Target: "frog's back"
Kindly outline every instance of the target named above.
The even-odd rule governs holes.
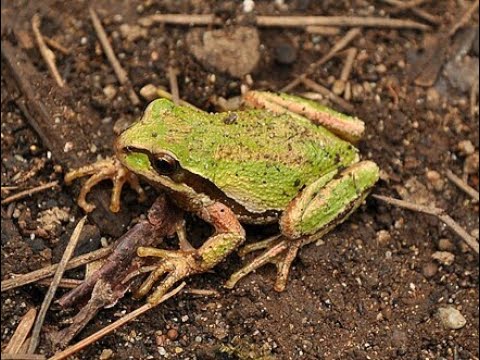
[[[182,168],[209,180],[229,197],[241,204],[249,211],[259,213],[269,210],[283,210],[298,192],[302,188],[324,174],[340,167],[346,166],[358,160],[357,150],[351,144],[340,139],[324,128],[314,125],[307,119],[288,114],[276,115],[264,110],[253,110],[211,114],[177,106],[166,100],[158,100],[150,105],[151,116],[144,117],[143,127],[148,126],[148,130],[142,132],[142,137],[151,135],[149,139],[143,139],[144,144],[150,140],[152,149],[161,148],[170,152],[178,159]]]

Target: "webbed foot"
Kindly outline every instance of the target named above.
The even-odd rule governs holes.
[[[224,286],[228,288],[233,288],[240,279],[268,263],[273,263],[277,268],[277,276],[274,287],[275,290],[280,292],[284,290],[286,286],[289,272],[293,261],[297,254],[299,249],[304,245],[304,241],[301,239],[294,240],[288,239],[280,235],[278,235],[271,238],[255,243],[246,246],[239,251],[239,255],[242,256],[250,252],[265,248],[264,253],[260,255],[232,275]]]

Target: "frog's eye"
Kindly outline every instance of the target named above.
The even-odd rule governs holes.
[[[177,170],[178,164],[177,160],[172,157],[171,155],[167,154],[160,154],[155,157],[155,158],[153,162],[154,167],[159,174],[164,175],[171,175]]]

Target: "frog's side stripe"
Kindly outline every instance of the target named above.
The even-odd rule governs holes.
[[[300,194],[287,208],[280,220],[280,225],[282,232],[290,238],[296,238],[315,234],[333,223],[339,223],[346,219],[350,213],[354,211],[361,203],[370,189],[372,188],[379,178],[379,168],[374,162],[368,161],[364,161],[353,165],[339,174],[335,179],[326,183],[322,177],[313,183]]]

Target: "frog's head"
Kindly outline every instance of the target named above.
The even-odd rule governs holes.
[[[177,193],[183,193],[190,196],[194,196],[195,191],[185,183],[182,179],[186,172],[182,171],[181,162],[182,144],[188,131],[188,124],[178,120],[182,117],[176,112],[186,111],[181,107],[175,106],[171,101],[164,99],[158,99],[149,104],[140,120],[128,128],[117,138],[115,143],[116,155],[123,165],[132,172],[140,176],[152,184]]]

